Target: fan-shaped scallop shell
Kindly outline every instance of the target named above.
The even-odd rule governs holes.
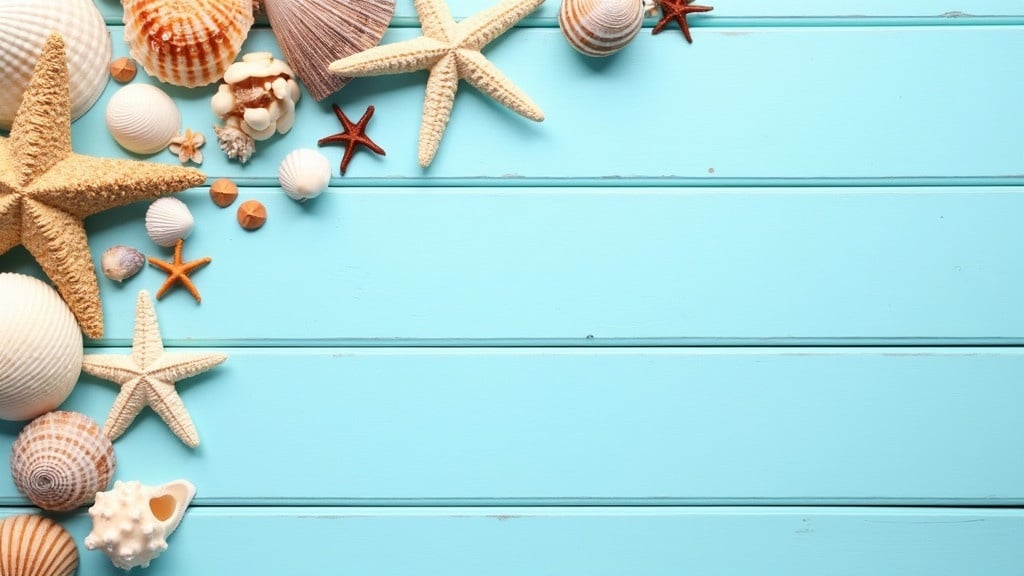
[[[303,201],[313,198],[321,194],[328,186],[331,174],[330,163],[324,155],[315,150],[307,148],[300,148],[289,153],[279,166],[279,183],[287,195],[294,200]]]
[[[171,97],[158,87],[146,84],[137,83],[125,86],[117,90],[109,100],[106,110],[106,124],[112,136],[125,149],[138,154],[153,154],[167,147],[180,130],[181,122],[180,112]]]
[[[165,247],[173,247],[179,239],[187,238],[194,227],[194,219],[186,204],[177,198],[171,197],[163,197],[154,201],[147,210],[145,218],[146,230],[152,240],[158,245]]]
[[[75,317],[55,289],[37,278],[15,273],[0,273],[0,330],[0,420],[29,420],[58,407],[70,394],[81,372],[83,357],[83,338]]]
[[[0,129],[6,130],[10,128],[44,43],[53,30],[60,32],[65,42],[68,66],[72,73],[69,77],[72,121],[81,116],[97,101],[109,78],[108,70],[111,54],[111,40],[102,16],[91,0],[2,0],[0,5],[0,69],[4,72],[0,88]]]
[[[106,489],[114,473],[116,461],[112,444],[95,421],[80,413],[63,411],[54,411],[35,419],[22,430],[11,447],[11,470],[16,487],[40,508],[53,511],[67,511],[91,502],[97,493]]]
[[[150,75],[170,84],[188,87],[203,86],[217,81],[237,56],[253,22],[252,0],[123,0],[125,32],[125,40],[129,46],[131,55]]]
[[[559,24],[565,37],[576,50],[588,56],[608,56],[624,48],[640,31],[644,15],[643,0],[563,0],[558,15]]]
[[[37,515],[23,514],[0,519],[0,576],[71,576],[77,568],[79,557],[76,544],[70,533],[53,520]]]

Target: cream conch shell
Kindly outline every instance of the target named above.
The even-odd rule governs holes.
[[[642,26],[645,9],[644,0],[562,0],[558,16],[559,26],[572,47],[584,55],[601,57],[610,55],[624,48],[639,32]]]
[[[55,521],[38,515],[22,514],[0,519],[0,576],[71,576],[76,570],[79,560],[78,552],[73,537]]]
[[[195,486],[185,480],[177,480],[158,486],[146,486],[137,481],[116,481],[112,490],[96,494],[96,503],[88,509],[93,521],[93,529],[85,540],[85,547],[90,550],[102,549],[108,556],[116,567],[126,570],[136,567],[146,567],[167,548],[166,540],[177,527],[196,492]]]

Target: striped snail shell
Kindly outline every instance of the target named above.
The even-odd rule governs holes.
[[[624,48],[640,31],[644,15],[643,0],[563,0],[558,15],[559,24],[564,36],[575,49],[585,55],[599,57],[608,56]]]
[[[76,570],[79,560],[77,548],[73,537],[55,521],[38,515],[22,514],[0,519],[0,576],[71,576]]]

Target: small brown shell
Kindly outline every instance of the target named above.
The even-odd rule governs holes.
[[[75,571],[80,560],[74,539],[66,530],[53,520],[37,515],[23,514],[0,519],[0,576],[71,576]]]
[[[95,421],[78,412],[55,411],[43,415],[29,423],[16,438],[11,449],[11,470],[16,487],[36,505],[49,511],[67,511],[92,502],[96,493],[105,490],[111,481],[116,465],[116,460],[112,444]]]

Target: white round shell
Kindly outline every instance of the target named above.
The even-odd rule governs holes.
[[[123,87],[113,94],[106,108],[106,124],[112,136],[125,149],[138,154],[153,154],[167,147],[180,130],[181,124],[181,116],[176,104],[163,90],[148,84],[135,83]]]
[[[112,280],[120,282],[139,273],[146,261],[145,256],[139,251],[128,246],[120,245],[115,245],[104,252],[101,258],[101,267],[104,275]]]
[[[331,169],[328,159],[322,154],[314,149],[300,148],[289,153],[281,163],[279,169],[279,181],[280,185],[287,195],[294,200],[303,201],[316,197],[327,189],[331,175]]]
[[[585,55],[599,57],[608,56],[624,48],[639,32],[642,26],[644,14],[644,0],[563,0],[559,10],[558,19],[561,30],[568,41],[575,49]]]
[[[0,129],[6,130],[10,128],[45,41],[53,30],[60,32],[65,42],[68,62],[72,121],[82,116],[99,98],[109,78],[108,68],[111,56],[111,40],[102,16],[91,0],[3,0],[0,4],[0,61],[4,73],[0,88]]]
[[[83,358],[83,337],[73,314],[57,292],[47,284],[33,277],[12,273],[0,273],[0,302],[9,303],[0,306],[0,420],[28,420],[58,407],[70,394],[80,374]]]
[[[154,201],[147,210],[145,218],[146,230],[151,239],[159,246],[168,247],[174,246],[179,239],[187,238],[194,227],[194,219],[186,204],[177,198],[171,197],[163,197]]]
[[[53,520],[34,514],[21,514],[0,520],[0,574],[7,576],[71,576],[75,571],[79,562],[79,556],[75,542],[70,533]],[[24,545],[31,542],[31,546]]]

